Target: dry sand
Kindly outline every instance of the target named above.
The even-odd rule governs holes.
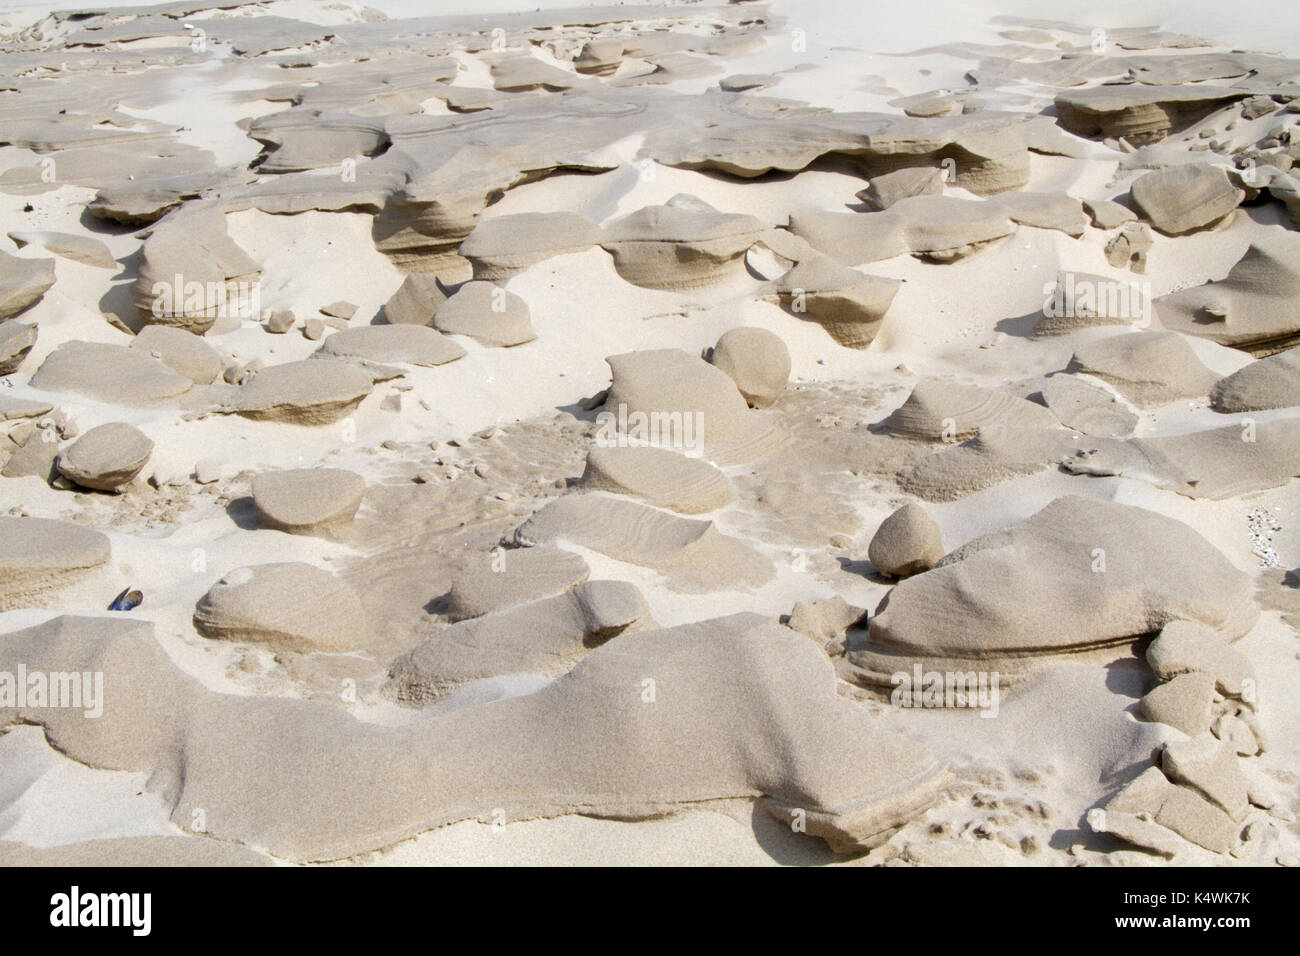
[[[1300,366],[1300,55],[1294,11],[1281,4],[997,4],[717,3],[574,4],[351,2],[186,3],[89,13],[5,1],[0,13],[0,539],[0,864],[1295,865],[1300,862]]]

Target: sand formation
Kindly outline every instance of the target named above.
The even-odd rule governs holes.
[[[67,479],[82,487],[106,491],[117,491],[132,481],[144,467],[155,444],[137,428],[129,424],[118,422],[97,426],[79,437],[60,454],[57,465],[59,471]]]
[[[499,547],[473,561],[463,574],[455,579],[449,591],[448,614],[452,622],[479,617],[494,611],[516,606],[560,594],[587,580],[591,571],[582,558],[572,552],[545,546],[527,548],[506,550]]]
[[[194,613],[194,626],[204,636],[218,640],[246,641],[301,652],[319,651],[340,652],[354,651],[364,644],[367,630],[364,611],[355,593],[328,573],[305,563],[287,562],[239,568],[224,576],[199,600]]]
[[[1169,294],[1155,301],[1156,316],[1164,328],[1184,334],[1203,337],[1262,357],[1295,345],[1300,331],[1300,313],[1296,305],[1296,294],[1300,287],[1300,236],[1283,233],[1257,239],[1223,280]]]
[[[38,326],[14,321],[0,323],[0,375],[7,375],[18,370],[38,340]]]
[[[830,662],[808,639],[756,615],[735,615],[672,629],[628,635],[594,651],[563,679],[533,694],[394,728],[363,724],[332,705],[298,700],[231,696],[208,691],[166,659],[145,622],[66,617],[6,636],[0,661],[10,671],[19,659],[42,671],[100,669],[122,696],[98,723],[61,709],[32,706],[0,709],[0,720],[38,723],[63,752],[97,766],[148,772],[178,821],[190,820],[193,808],[205,807],[210,838],[255,845],[288,860],[330,860],[385,846],[434,826],[504,811],[508,819],[547,818],[582,806],[584,812],[628,818],[658,815],[678,803],[755,796],[779,820],[803,810],[810,832],[845,848],[870,848],[931,801],[948,781],[925,748],[896,735],[872,732],[865,714],[836,694]],[[642,699],[642,678],[649,673],[673,693],[648,706]],[[786,741],[803,753],[796,772],[780,756]],[[683,752],[680,740],[702,732],[705,746]],[[650,782],[642,772],[647,763],[661,770]],[[756,749],[747,728],[763,727]],[[589,731],[576,739],[568,731],[575,723]],[[364,807],[365,814],[338,811]]]
[[[1091,375],[1113,386],[1127,399],[1140,407],[1166,403],[1182,398],[1198,397],[1207,394],[1215,381],[1215,375],[1199,361],[1191,347],[1178,334],[1163,332],[1135,332],[1103,340],[1075,351],[1065,371]]]
[[[1017,428],[1049,428],[1058,424],[1053,415],[1043,407],[1006,393],[970,386],[927,380],[923,380],[916,385],[903,404],[879,423],[880,430],[893,435],[919,441],[952,443],[966,440],[980,434],[981,430],[993,425]]]
[[[531,323],[529,307],[523,298],[489,282],[476,280],[467,283],[438,307],[433,322],[434,327],[444,333],[467,335],[485,346],[509,347],[526,343],[537,337]]]
[[[1211,405],[1216,411],[1227,413],[1242,412],[1300,406],[1300,353],[1292,349],[1259,359],[1220,380],[1212,387],[1210,395]]]
[[[366,488],[365,478],[346,469],[312,468],[264,472],[254,476],[250,483],[252,497],[260,521],[268,527],[291,533],[320,534],[352,520],[361,504]]]
[[[56,591],[85,576],[87,571],[107,563],[110,553],[109,541],[103,534],[68,522],[29,517],[2,517],[0,521],[0,566],[4,572],[0,593],[0,609],[40,605]]]
[[[689,457],[670,449],[652,447],[597,447],[589,452],[580,484],[583,488],[617,493],[639,498],[649,504],[686,514],[711,511],[730,502],[732,496],[726,477],[717,467],[702,459]]]
[[[751,407],[766,408],[775,403],[786,388],[789,379],[791,364],[788,348],[778,335],[765,329],[750,327],[731,329],[722,335],[707,357],[710,362],[728,374]]]
[[[917,658],[943,662],[999,661],[1014,671],[1038,656],[1112,647],[1154,632],[1175,619],[1202,623],[1223,641],[1236,641],[1250,629],[1258,615],[1248,577],[1231,566],[1216,549],[1185,524],[1136,508],[1069,496],[1058,499],[1022,525],[973,540],[945,556],[932,570],[901,583],[889,593],[871,620],[870,642],[845,656],[854,676],[864,680],[899,669],[898,662]]]
[[[397,660],[390,666],[388,691],[400,700],[417,703],[435,700],[453,688],[469,681],[520,672],[556,678],[566,673],[591,650],[619,634],[645,629],[653,624],[642,596],[633,585],[618,581],[592,580],[580,583],[558,595],[462,621],[442,630]]]
[[[1300,849],[1287,782],[1298,772],[1285,728],[1296,666],[1300,362],[1300,59],[1246,49],[1286,43],[1277,23],[1237,17],[1232,38],[1195,36],[1196,11],[1175,11],[1163,29],[1003,16],[981,25],[940,5],[914,38],[855,34],[857,14],[785,3],[651,4],[396,16],[349,1],[315,4],[197,3],[5,14],[0,59],[6,118],[0,141],[0,566],[0,863],[630,862],[787,861],[915,865],[1296,864]],[[9,690],[19,669],[103,674],[102,715]],[[976,700],[897,693],[928,674],[976,688]]]
[[[1178,435],[1138,438],[1126,440],[1096,439],[1081,444],[1076,453],[1065,456],[1060,463],[1069,472],[1082,475],[1131,477],[1193,498],[1221,499],[1279,486],[1300,471],[1300,436],[1296,431],[1296,416],[1255,423],[1248,419],[1239,424]]]

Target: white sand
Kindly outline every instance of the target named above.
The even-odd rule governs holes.
[[[0,478],[0,512],[77,520],[109,535],[110,564],[61,591],[49,606],[0,612],[0,634],[65,614],[99,614],[123,587],[141,588],[145,603],[130,615],[155,623],[157,640],[173,663],[211,692],[334,702],[364,722],[407,727],[422,718],[381,695],[388,662],[446,624],[436,606],[466,548],[486,552],[581,473],[589,436],[550,425],[560,410],[591,420],[579,403],[611,385],[607,355],[669,347],[696,356],[737,325],[776,333],[791,353],[791,384],[772,410],[751,413],[794,434],[796,451],[725,467],[736,500],[704,517],[771,564],[770,580],[758,587],[677,588],[674,575],[564,541],[590,564],[592,578],[634,583],[659,626],[670,627],[746,610],[776,619],[798,602],[836,596],[873,611],[892,585],[867,567],[867,545],[878,524],[905,500],[866,426],[885,418],[923,377],[996,388],[1064,369],[1076,349],[1115,330],[1030,339],[1048,284],[1062,269],[1146,282],[1155,296],[1223,277],[1258,235],[1296,228],[1278,201],[1242,208],[1225,228],[1155,241],[1145,276],[1109,267],[1102,252],[1112,233],[1089,227],[1081,239],[1029,226],[973,256],[941,265],[904,255],[859,266],[861,273],[904,280],[873,343],[864,350],[843,349],[820,326],[781,309],[750,274],[698,289],[662,291],[625,282],[602,247],[546,258],[501,284],[527,302],[537,340],[505,350],[455,336],[466,356],[436,369],[406,365],[337,423],[312,427],[211,413],[202,395],[137,407],[39,391],[28,380],[49,354],[67,341],[130,342],[103,314],[128,314],[141,236],[84,213],[97,190],[67,183],[41,192],[0,192],[0,232],[50,230],[97,237],[121,264],[113,273],[58,257],[55,286],[16,320],[39,325],[39,340],[0,396],[56,402],[82,433],[103,422],[131,422],[156,446],[137,486],[121,497],[54,489],[37,477]],[[635,823],[569,815],[492,826],[466,819],[355,859],[362,864],[806,864],[848,860],[1049,865],[1153,861],[1152,856],[1089,832],[1082,819],[1150,761],[1151,751],[1182,733],[1142,719],[1136,704],[1155,679],[1127,645],[1105,661],[1065,659],[1037,673],[1004,699],[998,720],[963,711],[913,712],[865,696],[858,704],[880,728],[923,741],[957,776],[953,788],[869,857],[837,857],[819,840],[790,833],[744,798]],[[1159,50],[1152,57],[1250,49],[1300,57],[1293,12],[1280,2],[1108,4],[944,1],[925,6],[774,2],[760,50],[701,58],[725,72],[667,85],[671,93],[702,94],[726,74],[777,74],[780,82],[762,94],[833,110],[903,114],[888,101],[937,89],[962,90],[977,57],[936,51],[945,44],[1006,44],[998,14],[1075,22],[1086,32],[1056,37],[1087,46],[1089,29],[1145,26],[1211,38],[1207,49]],[[1137,478],[1071,476],[1052,467],[926,509],[941,527],[946,550],[1018,524],[1066,493],[1139,506],[1188,524],[1261,587],[1261,618],[1237,645],[1263,677],[1259,711],[1270,749],[1242,761],[1273,786],[1300,771],[1296,591],[1274,583],[1282,570],[1300,566],[1300,480],[1224,500],[1185,497]],[[275,215],[249,208],[226,215],[228,235],[261,267],[261,309],[294,311],[298,327],[274,336],[255,321],[223,321],[204,338],[229,365],[305,360],[320,347],[300,327],[337,299],[357,305],[351,327],[368,324],[402,282],[403,270],[376,247],[367,210]],[[834,164],[751,180],[638,159],[648,136],[632,119],[624,136],[598,151],[602,173],[550,175],[510,188],[481,218],[565,209],[602,225],[683,193],[780,228],[792,211],[849,212],[865,179]],[[165,798],[146,789],[144,773],[86,767],[48,747],[34,727],[16,727],[0,735],[0,839],[43,849],[100,838],[181,834]],[[265,648],[202,638],[191,623],[195,604],[222,575],[245,565],[300,560],[337,573],[357,589],[381,639],[358,655],[274,655]],[[295,77],[217,46],[207,63],[164,68],[149,103],[121,100],[122,117],[175,129],[170,139],[254,180],[275,180],[246,167],[262,150],[235,122],[287,112],[289,103],[260,94]],[[372,487],[350,529],[326,539],[260,528],[247,494],[252,473],[316,466],[353,469]],[[1121,169],[1122,152],[1072,136],[1081,158],[1030,153],[1027,190],[1121,199],[1138,170]],[[1179,435],[1242,422],[1295,418],[1296,408],[1224,417],[1194,399],[1139,410],[1138,437]],[[1267,863],[1296,853],[1292,806],[1252,809],[1260,837],[1238,859],[1186,843],[1178,863]],[[316,24],[357,24],[362,6],[278,0],[263,12]],[[0,37],[79,4],[0,1]],[[649,23],[676,17],[677,33],[702,35],[694,5],[627,4],[627,15]],[[1221,377],[1250,363],[1249,353],[1184,336],[1200,362]],[[1262,569],[1246,530],[1252,508],[1276,517],[1276,566]],[[1038,113],[1059,89],[1023,81],[1001,88],[999,108]],[[393,18],[463,13],[463,4],[384,0],[367,4]],[[458,51],[456,87],[492,89],[486,53]],[[477,28],[517,30],[514,0],[490,0],[473,8]],[[1297,114],[1280,112],[1236,126],[1233,143],[1252,143]],[[0,173],[39,166],[41,154],[13,145],[0,146]],[[200,460],[215,459],[221,480],[201,486],[191,476]],[[537,57],[567,70],[583,39],[575,31],[567,59],[543,50]],[[357,680],[357,699],[338,700],[341,679]],[[978,202],[973,191],[948,183],[945,195]],[[424,101],[426,114],[453,116],[438,98]],[[4,248],[20,258],[43,257],[39,247]],[[506,430],[489,440],[472,437],[492,425]],[[549,0],[542,9],[599,4]],[[1199,124],[1221,127],[1235,108]],[[314,71],[344,76],[348,64]]]

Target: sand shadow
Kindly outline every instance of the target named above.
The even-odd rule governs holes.
[[[137,334],[147,324],[135,305],[134,298],[135,285],[142,256],[142,248],[137,250],[119,261],[121,269],[111,280],[112,284],[99,301],[98,308],[102,314],[115,319],[128,329]]]
[[[1137,701],[1142,697],[1158,682],[1145,663],[1143,658],[1136,656],[1132,658],[1124,658],[1112,661],[1105,665],[1106,674],[1105,686],[1111,693]]]
[[[820,866],[851,858],[836,853],[823,841],[795,831],[792,825],[780,822],[755,802],[752,807],[750,823],[755,839],[762,850],[771,858],[782,865],[797,866]]]
[[[118,236],[127,235],[146,230],[152,228],[154,224],[127,224],[93,215],[88,207],[83,209],[78,221],[81,226],[89,232],[101,235]]]
[[[846,556],[837,556],[835,560],[839,563],[841,570],[864,578],[878,584],[892,586],[897,584],[898,580],[885,575],[868,560],[851,558]]]
[[[1034,331],[1045,316],[1040,309],[1020,316],[1006,318],[997,322],[994,327],[995,331],[1020,338],[1028,339],[1033,338]]]
[[[251,531],[261,529],[263,526],[260,521],[252,495],[247,495],[232,500],[225,509],[228,516],[240,530]]]
[[[432,616],[441,616],[446,615],[450,606],[451,594],[449,590],[432,598],[421,607],[426,613]]]

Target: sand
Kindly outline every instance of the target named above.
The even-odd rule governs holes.
[[[1219,4],[999,4],[709,3],[483,3],[245,3],[71,11],[20,1],[0,9],[5,118],[0,146],[0,637],[0,863],[11,865],[841,864],[846,865],[1274,865],[1300,854],[1291,781],[1299,771],[1300,433],[1297,189],[1300,59],[1282,8],[1244,15]]]

